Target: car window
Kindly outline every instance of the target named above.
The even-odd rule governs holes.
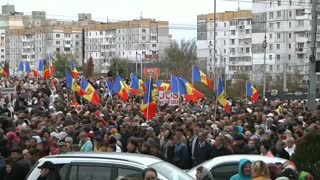
[[[211,172],[215,180],[222,180],[229,179],[234,175],[238,173],[238,164],[222,164],[221,166],[215,167],[211,169]]]
[[[56,169],[59,173],[61,180],[66,180],[66,176],[68,168],[69,167],[68,164],[55,164],[55,167]],[[28,176],[27,180],[31,180],[36,179],[40,176],[40,169],[36,167],[39,167],[44,161],[42,163],[38,163],[34,166],[33,170],[31,170],[30,174]]]
[[[120,177],[125,178],[130,177],[128,178],[132,178],[136,180],[142,180],[142,171],[135,170],[127,168],[118,168],[118,178]]]
[[[70,180],[107,180],[111,179],[111,168],[109,167],[104,166],[80,165],[72,165],[70,172],[69,179]]]

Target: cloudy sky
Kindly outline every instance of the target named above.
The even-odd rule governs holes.
[[[60,19],[77,20],[77,13],[91,13],[94,20],[107,21],[108,18],[111,21],[128,20],[140,18],[141,14],[145,18],[151,18],[159,20],[168,20],[170,24],[170,32],[173,36],[174,39],[192,39],[196,37],[196,19],[197,15],[213,12],[214,2],[213,0],[2,0],[0,3],[5,4],[8,2],[15,5],[16,11],[31,15],[31,11],[39,10],[47,12],[47,17]],[[217,12],[237,10],[238,4],[236,0],[227,1],[217,0]],[[242,2],[240,0],[240,9],[250,9],[251,4]]]

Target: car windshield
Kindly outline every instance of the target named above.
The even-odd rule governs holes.
[[[167,179],[170,180],[193,180],[193,178],[184,172],[180,169],[166,162],[160,162],[150,165],[149,167],[156,169],[156,171]]]

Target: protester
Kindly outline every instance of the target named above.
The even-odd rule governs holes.
[[[232,176],[230,180],[250,180],[252,179],[251,174],[251,162],[249,160],[245,159],[241,159],[239,163],[238,174],[237,174],[233,176]]]
[[[251,175],[253,179],[254,180],[271,180],[270,175],[270,173],[267,165],[262,161],[256,161],[251,164]]]
[[[157,180],[158,177],[157,172],[155,169],[151,168],[148,168],[144,170],[142,176],[143,176],[143,180]]]
[[[199,166],[196,170],[196,180],[213,180],[212,174],[211,174],[209,170],[202,166]]]
[[[60,180],[61,178],[59,174],[60,173],[56,171],[55,166],[52,162],[48,161],[45,161],[42,165],[38,167],[41,170],[40,175],[37,179],[38,180]]]

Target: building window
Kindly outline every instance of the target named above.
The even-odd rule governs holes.
[[[305,15],[305,9],[297,9],[296,12],[296,16],[301,16]]]
[[[224,40],[224,45],[226,45],[226,40]]]
[[[4,52],[4,49],[1,49],[1,52]]]
[[[278,11],[277,14],[277,18],[280,18],[281,16],[281,11]]]
[[[273,59],[271,54],[270,56],[269,54],[269,60],[272,60]]]
[[[304,54],[297,54],[298,59],[304,59]]]
[[[250,29],[246,29],[246,34],[250,34],[251,33]]]
[[[279,33],[277,33],[277,39],[280,39],[281,38],[281,34]]]
[[[277,22],[277,28],[280,29],[280,22]]]
[[[146,40],[146,36],[142,36],[142,40]]]
[[[272,39],[273,38],[273,34],[270,33],[269,35],[269,39]]]
[[[152,44],[152,47],[157,47],[157,44]]]
[[[289,38],[292,38],[292,34],[290,32],[289,34]]]
[[[277,48],[279,51],[280,47],[280,44],[277,44]]]
[[[273,12],[269,12],[269,19],[273,19]]]
[[[142,51],[142,55],[146,55],[146,51]]]
[[[300,27],[304,26],[304,20],[298,20],[298,26]]]
[[[60,48],[56,48],[56,52],[60,52]]]
[[[289,22],[289,28],[291,28],[292,24],[293,23]]]
[[[289,17],[292,17],[292,11],[289,11]]]
[[[280,61],[280,55],[278,55],[280,54],[276,55],[277,60]]]
[[[157,41],[155,40],[157,40],[157,36],[151,36],[151,40]]]
[[[270,72],[271,71],[273,71],[273,66],[271,64],[269,67]]]
[[[291,48],[291,44],[289,42],[288,47],[290,50]]]
[[[289,54],[288,56],[288,60],[291,60],[291,55]]]
[[[56,41],[56,45],[60,45],[60,41]]]
[[[250,47],[246,47],[246,53],[250,53]]]
[[[60,34],[56,34],[56,38],[60,38]]]
[[[146,29],[142,29],[142,33],[146,33]]]
[[[224,31],[224,36],[226,36],[226,31]]]
[[[280,65],[277,65],[277,71],[281,70],[280,69]]]
[[[273,23],[269,23],[269,29],[273,29]]]
[[[232,45],[236,44],[235,43],[235,39],[232,39],[230,40]]]
[[[281,6],[281,2],[282,1],[278,0],[278,6]]]
[[[273,50],[273,44],[269,44],[269,50]]]
[[[235,33],[236,35],[235,30],[231,30],[231,35],[235,35]]]
[[[224,23],[224,27],[226,27],[226,23]]]

